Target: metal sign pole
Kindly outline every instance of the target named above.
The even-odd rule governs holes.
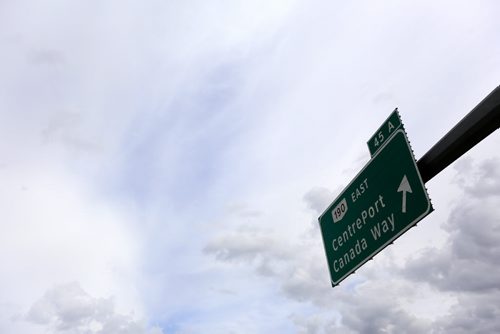
[[[458,123],[422,157],[417,163],[423,182],[427,182],[474,146],[500,127],[500,85],[485,98],[468,114]]]

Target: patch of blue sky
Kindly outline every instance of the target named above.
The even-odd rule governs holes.
[[[281,294],[278,287],[267,279],[255,279],[252,268],[241,268],[237,271],[228,270],[228,267],[209,265],[205,259],[195,259],[185,254],[189,252],[188,239],[182,242],[185,249],[169,256],[164,253],[163,260],[158,256],[148,264],[148,280],[147,285],[143,290],[143,295],[149,308],[148,312],[153,318],[153,323],[157,324],[166,329],[166,334],[178,331],[211,333],[230,332],[237,329],[238,324],[244,326],[243,332],[293,332],[286,320],[292,306],[300,313],[303,306],[299,303],[292,303]],[[282,321],[276,321],[272,319],[285,319]]]
[[[199,203],[208,198],[211,188],[227,172],[224,167],[225,152],[236,141],[241,129],[244,125],[245,110],[236,110],[231,107],[237,97],[241,79],[237,68],[239,64],[222,64],[209,71],[200,80],[187,87],[181,87],[173,101],[161,107],[162,111],[151,114],[147,113],[141,114],[128,131],[129,135],[123,142],[124,156],[112,186],[119,192],[133,198],[140,206],[159,196],[181,211],[192,203]]]
[[[365,277],[360,274],[356,275],[353,274],[345,280],[344,285],[342,288],[350,292],[355,292],[356,288],[361,284],[365,283],[367,280]]]
[[[192,309],[187,310],[177,311],[169,315],[166,320],[158,323],[157,325],[163,329],[164,333],[177,333],[187,324],[191,323],[195,319],[199,318],[202,314],[201,311],[196,311]]]
[[[200,301],[200,305],[174,312],[166,317],[165,321],[156,322],[167,333],[182,333],[187,332],[210,333],[236,332],[247,333],[270,332],[285,333],[294,332],[294,327],[288,320],[289,312],[295,308],[290,306],[289,302],[270,297],[262,299],[243,298],[234,298],[233,302],[228,302],[223,304],[206,306]],[[298,307],[297,312],[301,313],[304,307]],[[283,303],[287,304],[286,308]]]

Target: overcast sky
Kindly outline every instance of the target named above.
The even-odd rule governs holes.
[[[366,142],[394,108],[398,107],[417,160],[500,82],[500,3],[496,1],[423,1],[401,2],[263,1],[126,1],[0,0],[0,332],[73,334],[106,333],[151,334],[188,333],[500,333],[500,133],[494,133],[426,184],[435,211],[351,276],[332,290],[317,217],[370,159]]]

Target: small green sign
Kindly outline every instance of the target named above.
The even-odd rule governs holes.
[[[375,154],[392,135],[395,134],[398,129],[404,129],[403,125],[400,118],[397,107],[390,115],[382,125],[369,140],[367,144],[372,158]]]
[[[335,286],[432,211],[433,209],[404,131],[400,129],[393,133],[376,152],[374,156],[319,218],[320,225],[330,273],[332,286]]]

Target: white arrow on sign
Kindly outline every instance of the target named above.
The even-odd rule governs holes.
[[[405,174],[399,186],[397,191],[400,192],[402,192],[402,212],[405,213],[406,213],[406,194],[407,192],[412,193],[412,190],[407,178]]]

